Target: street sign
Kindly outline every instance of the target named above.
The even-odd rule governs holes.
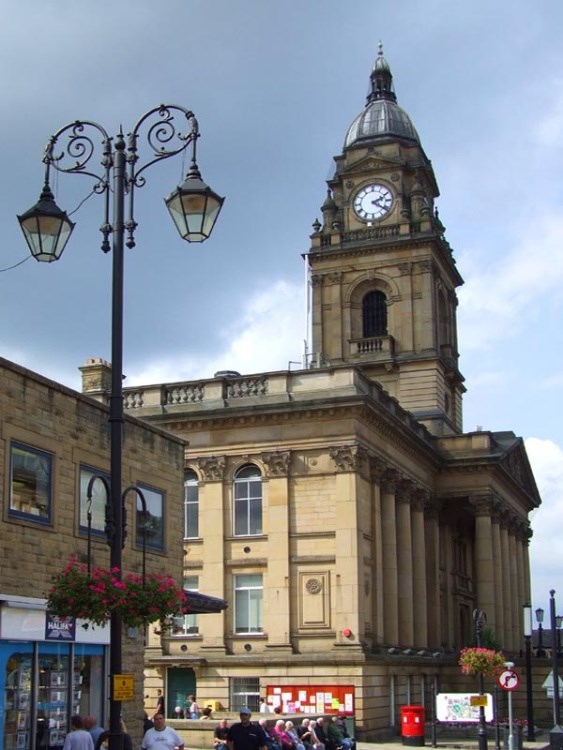
[[[511,691],[517,689],[520,684],[520,677],[514,670],[510,669],[505,669],[499,674],[497,678],[497,682],[500,688],[507,691]]]
[[[475,695],[470,697],[470,705],[473,707],[479,707],[481,706],[486,707],[488,704],[488,700],[487,695]]]
[[[130,701],[134,700],[134,678],[132,674],[117,674],[113,676],[113,691],[112,698],[116,701]]]

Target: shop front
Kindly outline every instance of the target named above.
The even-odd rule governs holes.
[[[0,595],[0,724],[0,749],[5,750],[47,750],[62,747],[72,714],[93,715],[102,727],[105,723],[107,668],[106,652],[109,641],[109,627],[82,628],[81,621],[63,620],[46,615],[44,600],[21,597]]]

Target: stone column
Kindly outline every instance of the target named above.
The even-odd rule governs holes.
[[[471,497],[471,503],[475,512],[475,553],[477,600],[477,609],[486,611],[488,625],[494,632],[496,625],[494,621],[495,611],[495,595],[494,562],[491,513],[493,508],[493,495],[484,495]]]
[[[290,596],[289,509],[289,499],[288,476],[290,464],[290,451],[273,451],[261,453],[261,458],[266,470],[267,500],[267,517],[264,524],[268,539],[268,562],[267,579],[263,582],[268,588],[268,595],[265,599],[265,606],[270,602],[275,605],[275,617],[268,617],[268,642],[266,648],[291,652],[292,648],[290,636],[291,628]]]
[[[423,490],[415,490],[411,502],[412,550],[413,591],[414,646],[418,648],[426,648],[428,644],[428,610],[427,563],[425,529],[424,510],[429,494]]]
[[[511,569],[514,562],[510,555],[508,532],[510,517],[506,511],[501,517],[501,530],[500,534],[501,538],[502,570],[503,576],[500,594],[502,598],[504,614],[504,631],[498,634],[502,642],[507,645],[507,648],[511,648],[512,634],[512,615],[513,599],[511,581]]]
[[[337,645],[348,648],[359,648],[363,636],[366,617],[366,597],[364,593],[364,561],[361,524],[359,520],[359,488],[361,483],[366,481],[369,475],[369,469],[367,453],[360,445],[331,448],[329,452],[336,468],[335,549],[335,566],[337,585],[333,605],[335,630],[337,631]],[[352,633],[352,637],[342,637],[343,629],[349,629]]]
[[[227,487],[224,482],[226,460],[224,456],[201,457],[194,462],[203,481],[199,483],[200,533],[203,540],[202,573],[199,579],[200,589],[207,594],[230,600],[224,588],[225,550],[224,508],[228,502],[228,493],[225,499]],[[205,627],[200,627],[203,638],[202,649],[208,652],[227,653],[224,638],[226,612],[221,612],[205,618]]]
[[[383,645],[386,641],[384,634],[384,578],[382,512],[382,497],[381,482],[387,466],[382,462],[372,457],[370,464],[374,506],[373,514],[372,574],[373,588],[373,634],[375,643]]]
[[[503,573],[501,547],[500,516],[500,511],[498,505],[493,509],[492,520],[493,550],[493,566],[495,591],[497,594],[495,598],[495,611],[494,615],[495,629],[495,633],[499,636],[505,631],[504,622],[505,622],[503,601],[501,592],[502,592]]]
[[[399,645],[398,577],[395,494],[397,483],[397,474],[391,470],[385,473],[380,485],[381,491],[381,515],[383,570],[383,604],[384,626],[384,642],[389,645],[395,646]]]
[[[509,521],[508,534],[508,539],[509,557],[511,561],[510,571],[511,605],[510,609],[511,615],[511,626],[509,638],[509,649],[516,650],[521,645],[519,635],[521,627],[521,610],[524,600],[520,598],[519,591],[519,578],[517,541],[516,537],[518,520],[514,514]]]
[[[399,622],[399,642],[401,646],[412,647],[414,642],[413,597],[414,593],[413,586],[413,544],[412,535],[411,504],[412,484],[408,482],[401,482],[396,492],[397,510],[397,550],[398,572]]]
[[[425,520],[426,554],[427,563],[426,567],[427,589],[427,619],[428,647],[435,648],[441,646],[442,642],[441,632],[442,626],[441,622],[442,614],[440,598],[440,547],[439,524],[439,505],[437,500],[431,500],[425,504],[424,512]]]

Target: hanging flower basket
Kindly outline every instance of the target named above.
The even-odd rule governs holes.
[[[186,603],[186,593],[168,574],[147,574],[144,581],[140,575],[128,574],[121,578],[117,567],[111,570],[95,567],[89,573],[86,565],[79,564],[73,556],[63,571],[54,576],[52,585],[47,594],[47,611],[57,616],[79,618],[102,627],[110,618],[112,613],[120,613],[124,625],[128,627],[137,627],[181,613]]]
[[[495,676],[503,669],[506,660],[502,652],[491,649],[479,647],[468,647],[461,650],[460,654],[459,663],[463,674]]]

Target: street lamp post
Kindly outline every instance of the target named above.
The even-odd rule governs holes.
[[[527,603],[523,605],[523,632],[525,640],[525,656],[526,678],[527,717],[527,740],[531,742],[535,741],[534,713],[533,706],[533,695],[531,649],[531,641],[533,633],[532,608],[530,604]]]
[[[487,730],[485,712],[485,708],[481,701],[479,708],[478,750],[487,750]],[[473,617],[477,647],[481,647],[483,630],[487,620],[485,611],[475,609],[473,613]],[[479,693],[480,697],[484,695],[484,675],[480,671],[478,677]]]
[[[563,746],[563,729],[561,725],[559,694],[558,657],[556,645],[556,622],[555,589],[550,590],[550,617],[551,639],[552,672],[553,684],[553,715],[554,725],[550,733],[550,748],[553,750],[562,750]]]
[[[543,626],[544,612],[543,608],[537,608],[535,611],[536,619],[538,626],[538,646],[536,652],[536,657],[545,657],[546,653],[543,647]]]
[[[123,324],[124,246],[135,247],[134,193],[145,184],[144,170],[159,161],[181,153],[191,146],[191,164],[185,180],[165,201],[176,226],[182,237],[191,242],[203,242],[211,233],[224,201],[202,181],[196,161],[196,146],[199,135],[198,124],[192,112],[176,105],[161,105],[142,115],[126,138],[121,130],[113,139],[100,124],[89,121],[76,121],[61,128],[49,139],[44,153],[45,183],[38,203],[18,218],[32,255],[39,261],[52,262],[60,257],[75,225],[56,204],[50,186],[50,170],[88,176],[94,180],[94,192],[104,196],[105,212],[102,228],[102,251],[113,251],[112,265],[111,386],[109,405],[110,440],[110,483],[108,524],[106,531],[110,548],[110,566],[121,575],[124,534],[124,519],[122,489],[122,437],[124,418],[122,382],[123,376]],[[109,738],[110,750],[122,750],[121,703],[114,694],[116,679],[122,672],[122,621],[120,613],[112,612],[110,620],[110,694]],[[95,139],[101,137],[101,155],[102,175],[89,171],[89,162],[98,150]],[[139,164],[138,145],[141,136],[145,137],[149,155],[145,162]],[[113,192],[113,206],[110,220],[110,197]],[[128,214],[125,218],[126,195]],[[175,123],[176,116],[183,125]]]

